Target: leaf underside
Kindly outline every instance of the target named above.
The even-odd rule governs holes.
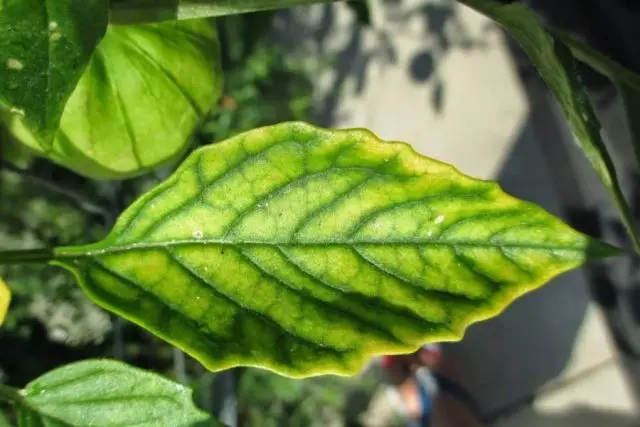
[[[85,72],[67,104],[52,149],[47,151],[39,149],[39,143],[17,117],[8,122],[10,129],[19,140],[41,154],[83,175],[97,179],[122,179],[140,174],[182,155],[195,129],[219,98],[222,87],[222,76],[216,27],[212,20],[201,19],[132,26],[111,27],[97,48]]]
[[[404,143],[381,141],[365,130],[326,131],[303,123],[286,123],[249,132],[194,152],[168,180],[139,199],[123,214],[106,240],[90,246],[57,249],[57,264],[74,271],[84,290],[99,304],[139,324],[190,353],[213,371],[239,365],[261,366],[290,376],[355,373],[372,354],[409,352],[427,341],[457,340],[470,323],[496,315],[516,297],[538,287],[556,275],[581,264],[585,259],[613,254],[615,250],[578,233],[537,206],[508,196],[493,182],[471,179],[448,165],[420,156]]]
[[[193,403],[190,389],[160,376],[118,362],[107,360],[90,360],[67,365],[50,372],[28,384],[22,393],[23,400],[17,402],[19,423],[20,427],[82,427],[86,426],[107,427],[133,426],[144,427],[164,426],[189,427],[213,425],[207,414],[197,409]]]
[[[77,83],[95,47],[103,36],[107,28],[108,0],[63,1],[59,0],[2,0],[0,4],[0,86],[0,112],[3,108],[23,120],[28,128],[37,138],[41,149],[46,150],[51,147],[66,102]]]

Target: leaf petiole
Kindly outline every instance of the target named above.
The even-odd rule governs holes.
[[[23,396],[21,395],[19,390],[12,387],[0,384],[0,400],[17,403],[23,401]]]
[[[40,248],[38,249],[19,250],[7,251],[0,251],[0,265],[15,264],[38,263],[46,263],[54,259],[53,249],[49,248]]]

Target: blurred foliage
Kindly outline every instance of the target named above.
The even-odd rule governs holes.
[[[343,413],[343,406],[345,402],[345,389],[348,384],[347,379],[339,377],[320,377],[303,380],[297,380],[279,376],[263,370],[255,369],[246,369],[241,377],[238,389],[238,407],[242,426],[260,427],[286,427],[291,426],[326,427],[342,425]]]
[[[312,86],[307,65],[289,55],[281,48],[270,41],[263,33],[270,25],[274,12],[261,13],[228,17],[219,20],[219,31],[223,49],[223,68],[225,72],[225,88],[223,97],[202,128],[200,135],[200,143],[207,143],[222,140],[241,132],[265,125],[288,120],[304,120],[308,118],[311,105]]]
[[[43,177],[54,168],[43,167],[38,176],[5,167],[0,176],[0,239],[3,249],[25,249],[46,246],[74,244],[99,238],[105,231],[104,219],[96,218],[95,214],[87,214],[62,194],[73,194],[68,190],[62,190],[67,184],[63,179],[59,191]],[[110,328],[110,320],[108,316],[91,304],[75,285],[71,276],[65,272],[49,266],[37,264],[1,266],[0,273],[11,285],[13,300],[2,332],[16,333],[25,338],[30,335],[30,327],[22,321],[26,318],[38,319],[48,328],[50,340],[75,345],[93,342],[100,343]]]
[[[4,415],[0,412],[0,427],[11,427],[11,425]]]

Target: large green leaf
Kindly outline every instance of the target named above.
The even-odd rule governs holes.
[[[507,29],[510,35],[516,39],[535,66],[562,108],[575,136],[575,140],[584,153],[606,188],[610,193],[617,205],[623,220],[633,240],[636,249],[640,254],[640,239],[635,229],[634,223],[620,187],[615,168],[601,135],[601,126],[594,112],[585,89],[579,79],[575,60],[569,48],[541,24],[535,14],[525,6],[514,3],[505,5],[494,0],[460,0],[464,3],[488,16]]]
[[[43,150],[50,147],[59,124],[65,103],[75,87],[94,49],[104,34],[107,26],[108,0],[0,0],[0,105],[12,114],[22,118],[29,129],[38,137]]]
[[[110,19],[112,23],[129,23],[148,22],[178,19],[186,19],[221,16],[266,10],[282,8],[326,2],[331,0],[112,0],[111,5],[111,14]]]
[[[327,131],[301,123],[288,123],[255,130],[194,152],[169,179],[127,208],[106,240],[90,246],[55,249],[55,263],[74,272],[87,294],[102,306],[141,325],[193,355],[212,370],[222,369],[241,364],[261,366],[292,376],[328,373],[354,373],[373,354],[411,351],[426,341],[459,340],[467,324],[496,315],[514,299],[590,258],[617,252],[575,231],[535,205],[507,196],[495,183],[468,178],[450,166],[418,155],[407,144],[382,142],[364,130]]]
[[[118,362],[106,360],[94,360],[70,364],[50,372],[28,384],[20,393],[22,397],[17,402],[19,427],[106,427],[135,426],[144,427],[167,426],[184,427],[212,425],[213,421],[208,415],[195,407],[192,400],[192,391],[188,388],[157,375]]]
[[[100,179],[117,179],[136,175],[173,159],[183,153],[194,130],[218,99],[222,88],[222,73],[219,58],[219,45],[214,23],[209,19],[131,26],[110,27],[105,37],[99,45],[86,71],[68,102],[52,150],[46,152],[39,150],[40,154],[89,177]],[[25,144],[38,151],[38,143],[19,119],[9,121],[10,130]]]

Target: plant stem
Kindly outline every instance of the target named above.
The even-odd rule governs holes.
[[[129,0],[125,1],[111,1],[110,6],[110,24],[127,24],[157,22],[166,20],[185,19],[212,17],[290,7],[318,3],[329,3],[336,0],[250,0],[246,1],[230,0]]]
[[[23,396],[20,394],[19,390],[12,387],[0,384],[0,400],[17,403],[23,400]]]
[[[0,161],[0,170],[4,170],[9,171],[18,175],[24,179],[30,181],[39,186],[44,188],[49,191],[58,195],[62,196],[72,202],[78,208],[87,213],[101,215],[108,218],[110,215],[105,208],[96,204],[82,195],[64,188],[62,188],[50,182],[35,175],[28,171],[17,167],[5,161]]]
[[[8,251],[0,251],[0,265],[13,264],[40,263],[45,263],[54,259],[53,249],[47,248],[41,248],[39,249],[18,250]]]

